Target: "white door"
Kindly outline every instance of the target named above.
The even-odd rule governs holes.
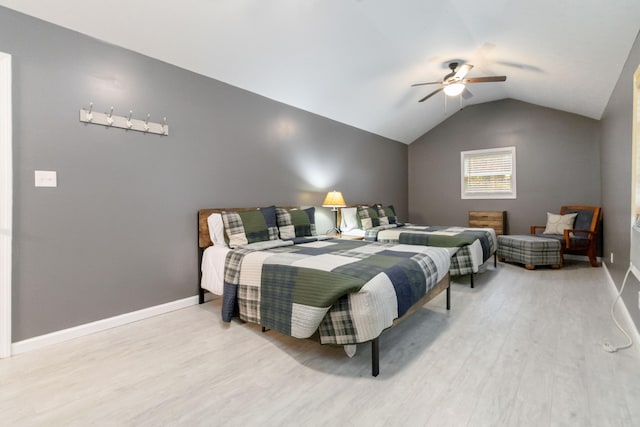
[[[12,204],[13,200],[12,189],[12,98],[11,55],[0,52],[0,358],[11,357],[11,285],[12,249]]]

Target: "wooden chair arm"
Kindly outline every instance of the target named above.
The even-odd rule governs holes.
[[[545,226],[535,225],[530,227],[530,234],[534,235],[537,234],[536,231],[538,229],[544,229],[547,227]]]
[[[594,231],[577,229],[565,229],[564,232],[564,239],[566,247],[566,248],[570,248],[570,234],[573,233],[583,233],[588,235],[587,238],[588,240],[593,241],[596,234]]]

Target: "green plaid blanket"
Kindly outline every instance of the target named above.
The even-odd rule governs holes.
[[[421,226],[409,224],[399,224],[386,226],[374,227],[365,231],[365,240],[387,243],[399,243],[430,246],[459,248],[452,257],[450,272],[453,276],[468,274],[478,272],[481,265],[489,259],[497,250],[497,241],[495,233],[492,229],[484,229],[442,226]]]
[[[222,315],[227,323],[236,313],[244,321],[252,322],[294,337],[307,338],[318,329],[322,343],[351,344],[368,341],[377,337],[446,275],[450,264],[450,256],[447,249],[396,244],[386,244],[334,239],[292,245],[289,241],[278,247],[264,248],[246,247],[229,251],[226,261]]]

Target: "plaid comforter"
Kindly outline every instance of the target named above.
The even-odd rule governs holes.
[[[365,240],[387,243],[396,243],[439,247],[458,248],[452,257],[450,271],[452,275],[463,275],[478,272],[481,265],[489,259],[497,250],[497,240],[494,230],[490,228],[473,228],[438,226],[420,226],[408,224],[400,224],[396,225],[387,225],[368,229],[365,233]]]
[[[368,341],[377,337],[446,275],[450,264],[450,256],[447,249],[396,244],[386,244],[347,240],[329,239],[300,244],[268,242],[269,248],[251,245],[230,251],[226,259],[222,316],[227,323],[237,312],[242,320],[255,323],[293,337],[306,338],[318,330],[323,344],[352,344]]]

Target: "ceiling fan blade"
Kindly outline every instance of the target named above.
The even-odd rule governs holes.
[[[505,76],[491,76],[489,77],[485,77],[467,78],[463,79],[463,83],[472,83],[491,82],[501,82],[506,81],[507,77]]]
[[[423,98],[418,101],[418,102],[422,102],[428,99],[434,95],[440,92],[445,88],[443,87],[440,88],[432,92]]]
[[[420,83],[412,84],[411,87],[426,85],[433,84],[440,84],[443,82],[439,81],[434,81],[436,82],[430,82]]]
[[[473,65],[469,64],[464,64],[456,71],[454,76],[453,77],[453,78],[458,79],[463,79],[467,74],[473,67]]]

